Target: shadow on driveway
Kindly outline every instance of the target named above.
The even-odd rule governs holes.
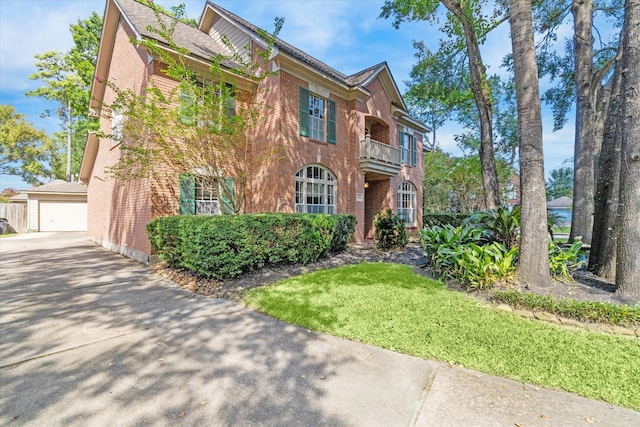
[[[409,424],[415,413],[422,391],[434,368],[432,363],[314,333],[272,319],[230,303],[192,295],[171,283],[160,279],[142,265],[85,241],[83,235],[54,235],[1,244],[0,319],[0,424],[23,425],[162,425],[173,424],[198,425],[380,425]]]

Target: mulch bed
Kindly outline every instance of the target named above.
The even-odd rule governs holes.
[[[332,268],[364,262],[382,262],[406,264],[414,267],[416,273],[433,278],[429,269],[425,266],[426,260],[423,249],[416,243],[409,243],[403,250],[382,251],[369,244],[359,245],[350,245],[347,251],[329,256],[307,265],[289,265],[269,267],[243,275],[235,279],[223,282],[199,277],[186,270],[169,268],[163,261],[151,267],[154,272],[192,292],[215,298],[224,298],[239,302],[243,291],[251,288],[269,285],[279,280],[323,269]],[[544,287],[534,286],[516,286],[511,288],[546,295],[551,295],[560,299],[571,299],[583,301],[597,301],[621,304],[633,304],[634,301],[615,293],[615,284],[593,275],[583,270],[579,270],[574,273],[572,282],[556,282],[551,286]],[[492,290],[469,292],[473,296],[490,302],[492,294]],[[467,292],[455,284],[447,284],[450,289]]]

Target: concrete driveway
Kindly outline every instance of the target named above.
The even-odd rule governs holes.
[[[0,425],[110,425],[283,425],[436,426],[467,425],[583,426],[594,420],[604,425],[640,425],[640,413],[564,393],[547,390],[431,361],[427,361],[319,334],[276,321],[232,303],[195,296],[158,277],[143,266],[88,242],[83,233],[39,233],[0,239]]]

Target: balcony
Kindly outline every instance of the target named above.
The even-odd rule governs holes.
[[[383,175],[380,179],[397,175],[402,168],[401,157],[401,150],[384,143],[372,139],[368,137],[360,141],[359,146],[359,163],[362,171],[376,178],[379,175]]]

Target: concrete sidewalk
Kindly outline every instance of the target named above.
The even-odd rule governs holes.
[[[428,360],[424,360],[325,335],[288,325],[226,301],[194,296],[130,260],[99,248],[75,233],[25,238],[0,238],[0,425],[212,425],[501,426],[639,426],[640,413],[562,392],[552,391]]]

